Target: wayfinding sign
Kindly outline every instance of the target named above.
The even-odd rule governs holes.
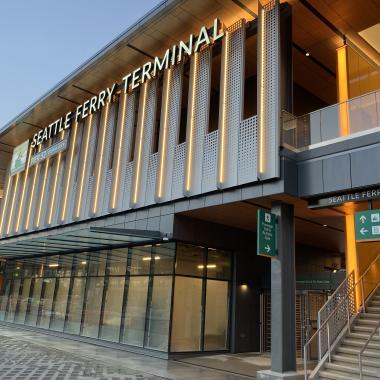
[[[277,236],[277,216],[263,209],[258,209],[257,226],[257,255],[260,255],[272,257],[277,256],[277,246],[276,242]]]
[[[356,241],[380,241],[380,210],[379,209],[375,210],[371,210],[359,212],[355,212],[355,229]]]

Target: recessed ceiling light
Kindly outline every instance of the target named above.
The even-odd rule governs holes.
[[[311,55],[309,54],[311,53],[307,52],[305,54],[307,57]]]
[[[325,228],[329,226],[327,224],[323,224],[323,228],[324,226]]]

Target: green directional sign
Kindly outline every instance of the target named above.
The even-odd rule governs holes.
[[[260,209],[258,210],[257,229],[257,254],[265,256],[273,257],[277,255],[276,237],[277,233],[277,225],[276,223],[277,219],[276,215],[269,212],[265,210]]]
[[[380,209],[377,210],[371,210],[360,212],[355,212],[355,229],[356,241],[380,241]]]

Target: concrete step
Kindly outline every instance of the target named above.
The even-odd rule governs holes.
[[[361,347],[349,346],[340,346],[335,350],[337,355],[338,354],[343,354],[354,355],[357,357],[361,349]],[[380,359],[380,352],[376,350],[369,348],[363,353],[363,358],[371,358]]]
[[[369,333],[368,336],[371,332],[372,333],[374,327],[363,325],[365,326],[355,326],[351,327],[351,331],[365,333]]]
[[[369,306],[380,307],[380,301],[376,301],[372,300],[371,301],[369,304]]]
[[[331,356],[332,362],[337,364],[344,365],[358,365],[359,363],[358,355],[345,354],[341,353],[339,354],[335,354]],[[370,370],[379,369],[380,369],[380,361],[375,358],[370,358],[364,357],[363,356],[362,361],[363,368],[366,368]]]
[[[374,314],[378,314],[380,317],[380,305],[378,306],[367,306],[366,309],[369,313]]]
[[[359,340],[355,339],[346,338],[342,340],[342,345],[347,346],[361,347],[360,348],[360,349],[363,347],[364,341]],[[374,342],[371,340],[372,341],[368,344],[368,348],[371,349],[378,350],[380,354],[380,342]]]
[[[344,372],[332,370],[323,370],[319,372],[318,377],[319,379],[324,380],[324,379],[329,380],[359,380],[361,376]],[[379,380],[379,378],[378,377],[368,376],[363,376],[363,380]]]
[[[371,326],[375,327],[378,324],[379,320],[367,318],[360,317],[356,320],[355,325],[356,326]]]
[[[370,335],[370,332],[366,333],[351,332],[346,335],[346,338],[352,339],[356,339],[361,341],[366,342]],[[376,334],[370,339],[375,342],[380,342],[380,335]]]
[[[350,365],[346,364],[342,365],[334,363],[326,363],[325,367],[328,371],[329,370],[345,373],[348,375],[348,380],[352,375],[356,375],[358,376],[360,375],[360,371],[358,367],[358,365]],[[363,375],[364,375],[376,378],[374,379],[379,379],[380,377],[380,371],[373,369],[372,370],[365,368],[363,368]]]
[[[375,320],[379,321],[380,319],[380,314],[368,312],[364,313],[361,313],[359,316],[359,320],[360,318],[363,319],[368,319]]]

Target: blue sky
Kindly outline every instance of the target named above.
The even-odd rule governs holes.
[[[0,61],[0,129],[82,63],[94,54],[160,2],[162,0],[107,0],[16,0],[12,1],[0,1],[0,44],[1,48]]]

